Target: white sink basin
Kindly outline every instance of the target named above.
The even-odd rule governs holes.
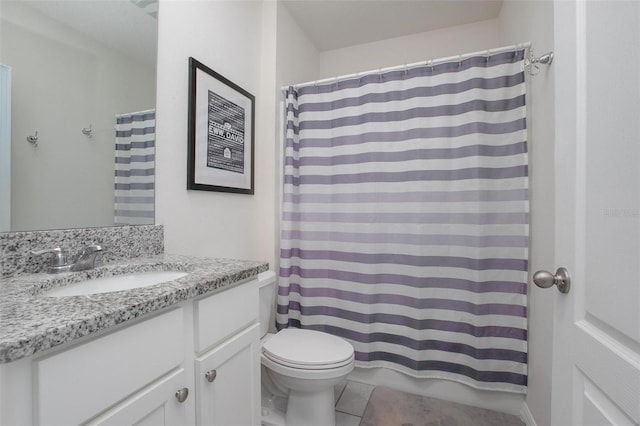
[[[57,297],[85,295],[104,293],[141,288],[150,286],[173,280],[186,276],[187,272],[167,271],[160,271],[156,272],[144,272],[113,276],[99,278],[82,281],[65,286],[53,289],[43,293],[44,296]]]

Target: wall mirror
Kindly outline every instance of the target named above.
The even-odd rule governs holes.
[[[156,68],[158,0],[1,0],[0,5],[0,58],[1,84],[0,115],[3,127],[0,137],[0,232],[21,231],[153,223]]]

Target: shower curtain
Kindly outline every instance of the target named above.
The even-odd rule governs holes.
[[[282,225],[277,316],[277,328],[296,327],[321,330],[347,339],[356,350],[356,367],[388,367],[415,377],[455,380],[480,389],[525,393],[527,380],[527,313],[526,290],[528,263],[528,169],[523,62],[524,50],[369,75],[344,81],[288,89]]]
[[[116,115],[115,170],[115,202],[114,225],[137,225],[154,223],[154,195],[155,173],[155,109],[138,112]]]

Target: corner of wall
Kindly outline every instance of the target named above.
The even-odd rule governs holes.
[[[537,426],[537,424],[526,402],[527,401],[525,401],[520,412],[520,418],[522,419],[526,426]]]
[[[156,222],[165,225],[165,250],[170,253],[269,261],[273,262],[273,226],[269,218],[273,213],[273,156],[271,148],[274,120],[271,116],[272,103],[267,102],[274,84],[269,62],[273,60],[273,5],[266,1],[204,1],[180,2],[161,0],[159,6],[158,48],[157,129],[157,163]],[[255,195],[250,195],[203,191],[186,190],[188,77],[188,57],[194,57],[228,79],[256,96],[255,175]]]
[[[282,179],[281,175],[283,150],[283,127],[282,104],[283,98],[280,87],[318,79],[319,53],[315,46],[293,18],[284,4],[278,1],[276,31],[276,60],[275,97],[272,104],[272,108],[275,113],[274,130],[275,143],[274,147],[274,209],[273,224],[274,242],[273,246],[274,258],[272,269],[278,271],[279,261],[279,249]]]
[[[529,132],[530,214],[530,271],[552,268],[555,262],[553,248],[548,242],[553,241],[555,224],[554,213],[554,125],[555,123],[553,66],[533,77],[527,76],[527,123]],[[529,322],[529,385],[523,417],[528,424],[550,425],[552,376],[550,366],[553,360],[553,294],[530,285],[528,318]],[[539,54],[552,50],[554,45],[553,26],[553,1],[534,1],[504,0],[499,18],[502,45],[511,45],[530,40],[535,52]]]

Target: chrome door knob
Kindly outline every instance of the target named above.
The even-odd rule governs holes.
[[[533,277],[533,281],[538,287],[545,288],[549,288],[555,284],[560,292],[565,294],[569,292],[570,288],[571,281],[570,276],[567,269],[563,267],[559,267],[554,275],[549,272],[544,270],[540,270],[534,273]]]

